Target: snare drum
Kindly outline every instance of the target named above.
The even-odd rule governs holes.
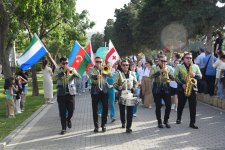
[[[122,105],[129,106],[134,106],[138,104],[138,100],[137,97],[133,97],[127,98],[120,97],[120,102]]]

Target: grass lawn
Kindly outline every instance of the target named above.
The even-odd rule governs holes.
[[[44,104],[43,89],[43,83],[42,76],[41,74],[37,74],[38,78],[39,92],[39,96],[32,96],[32,83],[29,83],[28,90],[28,94],[26,99],[25,110],[22,114],[16,115],[16,118],[8,118],[7,119],[6,114],[5,96],[3,93],[4,79],[0,79],[0,141],[2,140],[8,135],[18,126],[29,117],[39,108]],[[54,91],[55,93],[55,89],[54,87]],[[28,80],[31,81],[31,79]]]

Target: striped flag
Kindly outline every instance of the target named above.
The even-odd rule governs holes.
[[[91,62],[94,66],[95,63],[95,59],[94,61],[95,57],[94,54],[92,50],[92,48],[91,41],[90,41],[87,47],[87,50],[86,50],[91,59]]]
[[[91,61],[88,65],[86,69],[86,71],[90,70],[88,69],[94,66],[95,65],[95,61],[94,58],[95,60],[94,54],[92,50],[92,48],[91,41],[88,43],[87,50],[86,50],[91,59]]]
[[[112,42],[111,41],[110,39],[109,44],[109,49],[107,54],[106,55],[106,59],[105,60],[106,64],[109,63],[112,65],[117,61],[120,59],[120,58]]]
[[[68,58],[69,62],[69,66],[75,68],[77,72],[78,72],[80,76],[82,76],[84,72],[85,72],[88,65],[91,61],[91,59],[89,55],[87,53],[80,45],[76,40],[74,44],[74,45],[70,54]]]
[[[32,66],[33,65],[37,63],[47,52],[47,50],[41,41],[35,33],[32,38],[31,42],[25,51],[17,60],[17,62],[20,66],[22,70],[26,70]]]

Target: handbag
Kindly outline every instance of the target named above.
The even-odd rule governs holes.
[[[205,78],[206,71],[209,61],[211,57],[212,56],[210,56],[205,66],[202,71],[202,78]]]

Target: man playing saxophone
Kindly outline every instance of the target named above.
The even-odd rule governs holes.
[[[95,57],[95,66],[89,69],[88,71],[88,75],[91,80],[91,89],[92,107],[93,114],[94,128],[94,132],[97,133],[99,128],[98,119],[98,113],[97,115],[98,109],[98,104],[100,100],[102,103],[103,112],[102,113],[102,120],[101,125],[103,133],[104,132],[106,131],[106,127],[108,111],[108,101],[107,94],[108,86],[106,82],[106,74],[103,74],[102,64],[103,62],[102,58],[98,57]]]
[[[175,79],[178,84],[178,99],[177,118],[176,123],[179,124],[181,123],[181,119],[183,110],[187,100],[188,99],[189,104],[190,118],[190,122],[189,126],[194,129],[198,129],[198,126],[195,125],[196,117],[196,105],[197,103],[196,99],[197,85],[197,80],[201,79],[202,77],[202,75],[198,66],[192,63],[192,54],[188,52],[185,52],[183,58],[183,64],[178,65],[175,71]]]
[[[162,108],[161,100],[163,99],[165,103],[166,108],[165,111],[164,120],[163,122],[167,128],[170,128],[168,121],[171,109],[171,102],[170,87],[169,85],[170,81],[174,79],[173,72],[173,70],[171,66],[166,65],[167,59],[168,58],[164,55],[160,55],[162,56],[159,56],[159,61],[157,65],[153,67],[150,73],[150,78],[154,79],[153,82],[152,92],[153,94],[154,100],[156,107],[156,117],[158,121],[158,128],[163,128],[163,126],[161,116],[161,106]]]

